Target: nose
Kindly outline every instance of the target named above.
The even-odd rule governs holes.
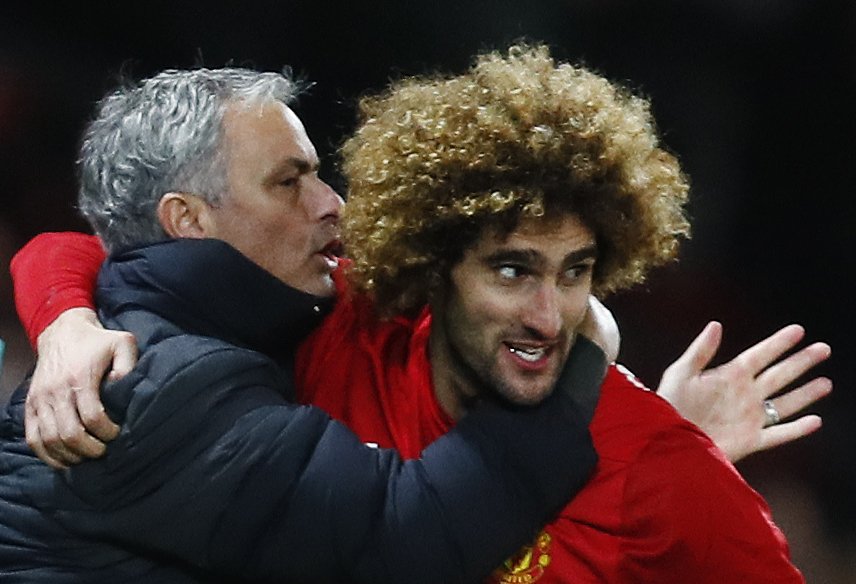
[[[527,329],[541,339],[552,339],[557,337],[562,329],[563,323],[561,308],[561,296],[555,285],[551,283],[541,283],[529,298],[522,310],[522,323]]]
[[[319,221],[330,221],[334,223],[338,222],[344,202],[342,198],[336,191],[320,178],[316,178],[315,184],[306,198],[307,210],[312,218]]]

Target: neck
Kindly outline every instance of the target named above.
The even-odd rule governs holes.
[[[478,387],[463,375],[459,356],[450,344],[444,332],[445,328],[435,314],[429,339],[429,357],[431,365],[432,381],[436,397],[440,405],[447,414],[455,420],[459,420],[466,414],[469,404],[479,396]]]

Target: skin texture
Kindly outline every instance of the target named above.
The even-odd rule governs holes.
[[[207,236],[224,240],[285,283],[299,290],[313,294],[328,296],[335,292],[331,275],[337,264],[332,251],[338,243],[337,224],[343,201],[317,174],[319,163],[317,153],[301,122],[291,109],[279,102],[267,102],[261,106],[234,106],[227,112],[224,123],[228,162],[229,193],[220,205],[209,209]]]
[[[509,402],[521,404],[537,403],[549,394],[557,379],[573,343],[574,333],[586,314],[596,253],[594,235],[576,216],[568,215],[557,221],[527,220],[507,237],[501,237],[494,232],[486,232],[451,271],[449,287],[442,300],[431,307],[440,325],[433,327],[430,341],[433,377],[438,398],[449,414],[458,417],[464,413],[465,402],[492,386]]]
[[[782,359],[783,355],[795,348],[805,335],[805,330],[800,325],[788,325],[749,348],[727,363],[714,368],[706,369],[719,348],[723,332],[719,322],[710,322],[696,338],[681,357],[665,370],[657,392],[670,402],[681,414],[704,430],[717,444],[731,461],[735,462],[755,452],[770,449],[810,434],[822,427],[818,415],[805,415],[791,421],[784,421],[831,392],[833,383],[827,378],[818,377],[785,392],[779,392],[831,356],[831,346],[822,342],[813,343]],[[784,422],[767,427],[762,402],[769,398]]]

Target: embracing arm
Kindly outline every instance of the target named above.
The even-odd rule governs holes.
[[[427,448],[419,460],[404,461],[393,451],[363,446],[352,433],[316,408],[287,404],[273,387],[284,381],[267,360],[230,348],[192,358],[180,372],[158,370],[158,360],[146,358],[125,378],[104,388],[108,408],[127,398],[115,411],[123,429],[104,458],[72,467],[65,475],[75,491],[99,510],[75,524],[79,529],[101,531],[107,522],[111,537],[164,552],[225,575],[295,581],[426,582],[476,582],[521,545],[584,483],[595,461],[584,417],[569,396],[568,385],[589,384],[582,391],[596,391],[606,364],[602,352],[582,341],[574,350],[560,390],[539,407],[508,409],[488,402],[479,406],[449,433]],[[179,355],[178,346],[164,346],[161,351]],[[227,383],[219,372],[230,371]]]
[[[39,357],[27,397],[25,413],[26,440],[41,460],[57,469],[104,453],[104,443],[116,437],[118,428],[105,413],[99,397],[100,382],[106,372],[108,379],[116,379],[130,371],[136,360],[136,345],[130,333],[104,330],[95,314],[93,294],[97,275],[106,254],[98,237],[78,233],[41,233],[15,254],[10,267],[15,287],[15,300],[19,316]]]

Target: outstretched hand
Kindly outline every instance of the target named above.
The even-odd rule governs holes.
[[[126,332],[106,330],[101,326],[92,310],[87,308],[74,308],[63,313],[41,333],[38,339],[38,359],[27,397],[25,412],[25,434],[27,442],[39,458],[54,468],[65,468],[86,458],[97,458],[104,454],[107,442],[118,436],[119,428],[107,415],[99,396],[100,383],[105,374],[109,380],[119,379],[132,369],[137,359],[137,350],[134,336]]]
[[[719,348],[722,336],[722,325],[711,321],[696,338],[681,357],[665,370],[657,392],[671,403],[683,416],[697,425],[708,434],[733,463],[753,453],[776,447],[803,437],[821,428],[821,418],[816,415],[804,415],[794,420],[768,426],[763,403],[769,399],[784,421],[831,392],[832,384],[828,378],[820,377],[773,397],[809,370],[829,357],[832,349],[825,343],[814,343],[780,360],[783,355],[803,339],[805,332],[800,325],[787,326],[748,349],[729,362],[711,369],[706,369]]]

